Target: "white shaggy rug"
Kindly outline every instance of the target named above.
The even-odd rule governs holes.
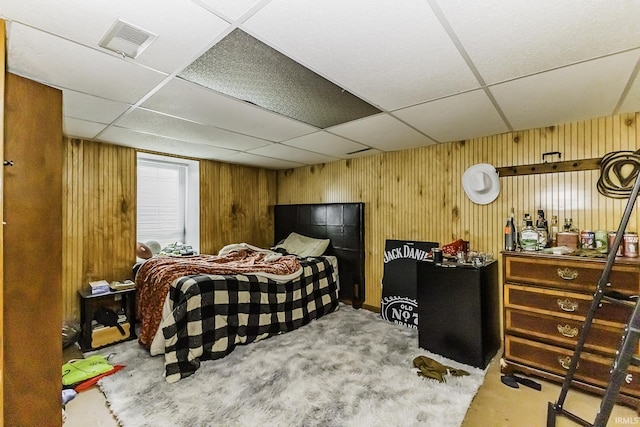
[[[99,383],[116,418],[123,427],[160,426],[382,426],[460,426],[473,398],[484,379],[485,371],[452,361],[419,348],[417,331],[382,320],[378,314],[340,304],[339,310],[294,331],[255,343],[238,347],[227,357],[213,361],[204,361],[194,375],[172,384],[166,383],[163,377],[163,357],[152,357],[133,340],[103,350],[101,354],[114,353],[111,363],[127,365],[125,369],[103,379]],[[467,370],[471,375],[462,377],[446,376],[446,384],[420,377],[411,362],[419,354],[431,357],[446,365]]]

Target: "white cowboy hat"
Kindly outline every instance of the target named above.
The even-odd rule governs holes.
[[[462,184],[465,192],[471,201],[477,204],[486,204],[490,203],[496,199],[500,191],[500,186],[498,174],[493,166],[485,163],[470,166],[464,173],[462,179]]]

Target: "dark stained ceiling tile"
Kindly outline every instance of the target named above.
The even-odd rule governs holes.
[[[239,29],[236,29],[206,52],[181,72],[178,77],[291,118],[321,128],[326,128],[372,115],[380,113],[380,110]]]

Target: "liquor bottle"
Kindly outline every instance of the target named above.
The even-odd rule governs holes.
[[[557,246],[557,242],[558,224],[558,220],[557,215],[553,215],[552,217],[551,226],[551,231],[550,235],[551,245],[553,247]]]
[[[525,214],[525,226],[522,230],[520,234],[520,246],[523,251],[537,251],[539,246],[539,235],[537,230],[533,226],[533,222],[529,214]]]
[[[548,225],[547,221],[545,217],[544,210],[540,209],[538,211],[538,218],[536,222],[536,230],[538,233],[538,249],[541,250],[547,247],[549,240],[549,234]]]
[[[516,250],[515,231],[515,227],[513,221],[511,217],[508,217],[506,223],[504,230],[504,251],[512,251]]]
[[[563,227],[563,231],[568,232],[572,231],[573,226],[572,223],[572,218],[565,218],[564,226]]]
[[[516,223],[515,214],[515,210],[513,206],[511,209],[510,218],[513,229],[512,233],[513,243],[514,250],[517,250],[519,247],[519,234],[518,227]]]

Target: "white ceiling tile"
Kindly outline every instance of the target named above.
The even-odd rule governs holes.
[[[315,133],[296,138],[281,143],[283,144],[313,152],[340,158],[348,158],[353,157],[353,153],[369,148],[359,143],[329,133],[324,131],[320,131]]]
[[[275,143],[270,145],[247,151],[247,153],[286,160],[292,162],[303,164],[307,164],[326,163],[336,161],[338,158],[303,150],[297,148]]]
[[[115,22],[119,19],[148,32],[158,35],[157,39],[135,59],[136,62],[166,73],[171,73],[178,67],[184,67],[210,46],[229,26],[227,22],[207,11],[202,7],[189,0],[158,1],[154,0],[139,0],[134,2],[126,0],[111,0],[106,7],[98,7],[95,3],[82,0],[65,0],[64,7],[56,2],[25,0],[8,0],[3,5],[2,16],[28,25],[35,26],[53,34],[108,53],[112,56],[116,54],[99,47],[99,42]]]
[[[257,167],[277,170],[294,168],[304,166],[304,163],[297,163],[275,158],[261,156],[249,153],[243,152],[232,155],[225,160],[232,163],[237,163]]]
[[[242,151],[270,144],[269,141],[248,136],[228,131],[211,126],[184,120],[142,108],[137,108],[121,118],[115,123],[117,126],[149,133],[153,133],[187,141]]]
[[[108,124],[117,118],[130,108],[131,104],[122,103],[108,100],[90,95],[83,94],[72,90],[65,89],[63,92],[63,116],[107,124]]]
[[[104,54],[57,37],[52,37],[43,32],[12,22],[9,40],[7,64],[9,71],[62,89],[70,89],[104,98],[127,103],[135,103],[165,78],[162,74],[144,68],[119,58]]]
[[[222,14],[232,19],[237,20],[249,11],[261,1],[259,0],[236,0],[232,1],[224,0],[193,0],[194,2],[202,5],[208,9]]]
[[[178,78],[174,78],[145,102],[141,105],[150,109],[201,123],[210,125],[251,136],[277,142],[314,132],[317,128],[262,109],[242,101],[236,100]]]
[[[63,117],[63,134],[69,137],[85,139],[94,139],[106,126],[105,124],[99,123],[67,117]]]
[[[482,1],[456,0],[439,0],[438,4],[478,70],[488,84],[550,69],[640,46],[640,1],[605,2],[601,0],[541,0],[537,1],[521,0],[488,0]]]
[[[412,128],[393,117],[386,114],[381,114],[327,129],[331,132],[383,151],[394,151],[428,145],[434,144],[434,141]]]
[[[638,59],[640,50],[636,50],[543,73],[493,86],[490,89],[514,129],[528,129],[612,115],[628,79]]]
[[[100,135],[98,140],[119,145],[123,145],[135,148],[154,151],[181,156],[207,159],[218,160],[223,160],[236,153],[235,151],[203,144],[197,144],[169,138],[138,132],[123,128],[112,126]]]
[[[245,22],[245,27],[256,37],[273,45],[281,51],[358,96],[384,109],[391,110],[478,87],[477,81],[425,1],[421,0],[410,0],[399,2],[373,2],[366,0],[343,1],[339,0],[283,0],[270,3]]]
[[[636,112],[640,112],[640,72],[635,77],[625,98],[621,104],[618,112],[623,113]],[[640,61],[636,67],[640,69]]]
[[[442,142],[455,141],[506,132],[510,130],[501,118],[488,97],[482,89],[430,102],[394,112],[394,115],[428,135],[435,140]]]

